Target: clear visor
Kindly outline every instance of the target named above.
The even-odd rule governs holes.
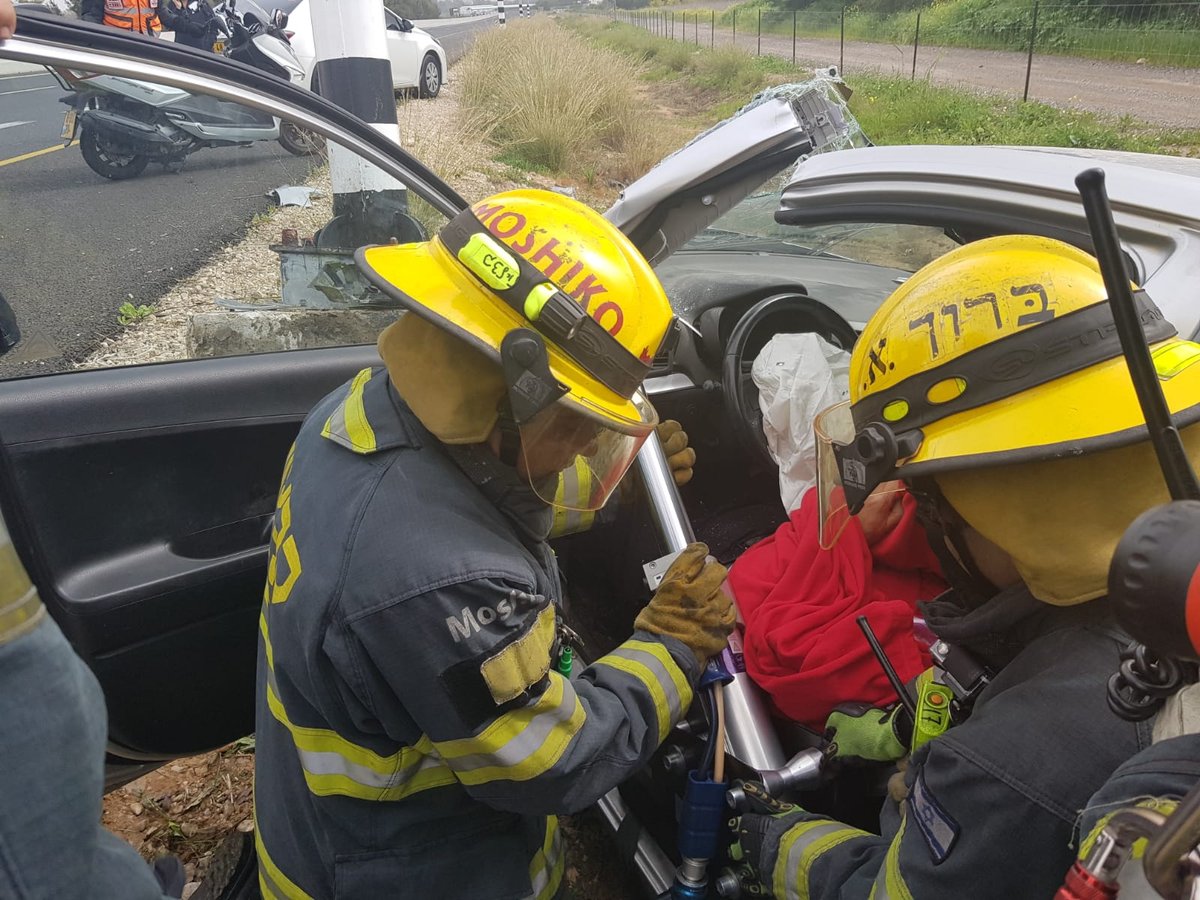
[[[525,473],[538,496],[545,502],[559,509],[579,511],[594,511],[604,507],[658,421],[657,414],[640,390],[632,399],[639,415],[639,420],[613,420],[609,414],[590,411],[572,401],[561,401],[540,412],[520,427],[521,449]]]
[[[827,550],[835,546],[852,518],[845,496],[836,447],[848,445],[853,442],[856,432],[849,401],[843,401],[819,413],[813,422],[817,448],[817,485],[819,509],[820,547]],[[865,517],[873,514],[876,507],[890,508],[891,504],[885,502],[888,495],[905,491],[902,481],[887,481],[874,488],[859,514]]]

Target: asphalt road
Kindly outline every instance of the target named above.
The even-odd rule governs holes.
[[[58,371],[84,356],[102,339],[118,330],[117,311],[123,302],[151,304],[181,278],[196,270],[218,249],[241,236],[253,215],[268,208],[266,193],[280,185],[302,183],[312,162],[292,156],[274,142],[200,151],[189,158],[181,173],[171,174],[152,164],[139,179],[111,182],[90,171],[76,146],[63,149],[60,133],[65,107],[57,101],[65,93],[48,74],[0,77],[0,288],[15,310],[25,339],[0,365],[0,377]],[[461,56],[476,33],[494,24],[494,17],[431,23],[452,62]]]
[[[498,20],[494,14],[489,16],[425,20],[414,20],[415,25],[428,31],[440,41],[447,55],[448,60],[451,65],[461,58],[479,33],[494,26]]]

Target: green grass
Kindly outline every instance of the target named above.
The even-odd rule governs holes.
[[[1151,65],[1193,67],[1200,64],[1200,7],[1182,4],[1149,7],[1133,19],[1125,19],[1097,7],[1060,0],[1040,3],[1034,53],[1126,61],[1143,61]],[[920,10],[920,43],[935,46],[953,46],[1027,52],[1032,34],[1032,0],[937,0]],[[917,9],[885,15],[862,10],[849,3],[845,21],[846,41],[912,44],[917,28]],[[760,13],[763,34],[791,37],[793,24],[793,11],[780,9],[770,0],[747,0],[716,14],[717,28],[734,29],[742,40],[757,33]],[[818,0],[795,14],[797,34],[801,38],[840,38],[842,4],[836,0]],[[706,10],[675,11],[677,36],[699,18],[702,30],[709,24],[711,12]],[[670,11],[653,10],[651,14],[670,15]]]
[[[926,81],[875,75],[854,75],[847,80],[854,92],[849,105],[868,137],[877,144],[1003,144],[1094,148],[1185,154],[1200,154],[1200,131],[1157,128],[1126,118],[1115,119],[1084,112],[1064,110],[1038,102],[1023,103],[1009,98],[932,85]],[[681,86],[713,93],[716,99],[707,116],[714,122],[734,112],[764,86],[807,77],[777,57],[757,57],[730,47],[711,50],[692,48],[687,64],[671,75]],[[638,60],[652,59],[662,51],[655,44],[673,44],[632,26],[579,19],[571,26],[589,40]]]

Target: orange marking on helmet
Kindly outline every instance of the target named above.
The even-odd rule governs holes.
[[[495,204],[491,205],[481,202],[471,209],[480,222],[485,225],[489,225],[489,220],[504,210],[503,204]]]
[[[504,239],[508,239],[521,231],[526,227],[527,221],[523,214],[505,210],[488,225],[489,229],[497,236]],[[512,227],[507,227],[502,224],[506,219],[511,219],[513,223]]]
[[[504,205],[481,202],[471,208],[475,216],[494,235],[503,240],[578,302],[600,323],[611,314],[612,326],[607,326],[610,333],[616,337],[624,326],[624,311],[616,301],[604,300],[593,310],[588,310],[594,297],[608,291],[593,272],[588,272],[582,260],[572,258],[573,242],[564,243],[557,238],[549,235],[545,228],[530,224],[523,214],[507,209]],[[560,279],[554,277],[561,267],[570,264],[565,276]],[[539,234],[546,234],[546,240],[535,250]],[[569,285],[582,275],[581,279],[572,290]]]
[[[555,273],[564,263],[563,257],[553,251],[560,243],[557,238],[551,237],[533,254],[529,258],[530,262],[535,265],[544,259],[548,259],[551,263],[542,270],[548,278],[553,278]]]
[[[617,335],[623,326],[623,312],[619,305],[612,301],[606,301],[600,304],[592,314],[594,319],[602,325],[605,314],[611,311],[615,313],[615,319],[612,327],[608,328],[611,335]]]

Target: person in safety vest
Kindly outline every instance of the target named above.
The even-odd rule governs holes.
[[[670,349],[678,328],[666,296],[646,261],[617,229],[584,205],[549,191],[519,190],[496,195],[459,214],[430,242],[360,249],[358,264],[373,284],[411,310],[378,339],[384,368],[365,369],[322,401],[306,419],[284,468],[262,614],[257,686],[256,831],[261,893],[267,898],[550,898],[563,884],[564,855],[555,814],[585,809],[643,765],[688,707],[704,661],[723,647],[734,620],[723,568],[694,543],[677,558],[624,644],[586,668],[571,667],[558,570],[547,540],[557,511],[582,519],[603,507],[657,420],[640,387],[655,354]]]
[[[82,0],[81,19],[132,32],[156,36],[162,27],[158,17],[159,0]]]
[[[1168,499],[1120,347],[1097,262],[1067,244],[1039,237],[1007,235],[967,244],[915,273],[871,318],[852,353],[849,401],[824,411],[817,420],[825,533],[827,543],[872,494],[899,478],[918,499],[924,524],[953,591],[924,606],[927,622],[941,640],[972,652],[996,673],[975,700],[971,716],[913,750],[902,776],[893,776],[877,836],[800,808],[752,812],[740,818],[737,848],[775,897],[977,900],[1052,897],[1071,864],[1078,813],[1116,768],[1150,742],[1149,725],[1122,722],[1106,706],[1106,685],[1129,638],[1115,626],[1106,597],[1108,565],[1118,540],[1137,515]],[[1137,293],[1138,306],[1160,380],[1193,461],[1200,459],[1200,345],[1179,339],[1146,294]],[[880,747],[856,735],[861,747]]]

